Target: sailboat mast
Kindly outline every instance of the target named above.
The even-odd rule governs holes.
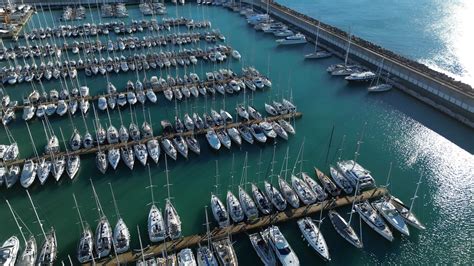
[[[44,237],[46,242],[48,242],[48,240],[45,232],[43,227],[43,223],[42,223],[36,210],[36,208],[28,191],[27,189],[26,192],[28,196],[30,202],[32,206],[36,217],[42,233]]]
[[[420,174],[420,177],[417,183],[417,184],[414,195],[411,200],[411,202],[409,210],[410,214],[412,211],[412,210],[414,203],[415,199],[418,198],[417,193],[419,189],[419,187],[421,183],[422,176]]]
[[[215,175],[216,180],[215,191],[216,196],[220,195],[219,194],[219,190],[218,188],[219,186],[218,181],[219,177],[218,166],[218,160],[214,161],[216,162],[216,177]]]
[[[344,65],[347,66],[348,59],[350,47],[351,45],[351,40],[352,36],[350,32],[349,36],[348,45],[346,52],[345,58]]]
[[[209,222],[208,218],[207,205],[205,207],[205,213],[206,223],[206,227],[207,239],[209,249],[211,247],[210,232]]]
[[[142,259],[143,265],[145,265],[145,258],[144,254],[142,241],[140,233],[139,225],[137,225],[137,231],[139,239],[140,248]]]
[[[92,186],[94,196],[96,203],[99,216],[99,219],[104,216],[106,215],[103,213],[101,205],[99,199],[92,181],[92,179],[90,179],[90,182]]]
[[[18,228],[23,239],[26,244],[27,242],[26,238],[22,230],[22,228],[19,223],[15,214],[12,207],[11,206],[8,200],[6,198],[6,202],[8,206]]]
[[[120,215],[118,207],[116,203],[116,201],[113,189],[111,184],[110,182],[108,183],[109,185],[112,196],[114,206],[117,217],[117,219],[120,219]]]
[[[270,177],[270,183],[272,183],[274,174],[274,170],[275,158],[276,146],[274,143],[273,147],[273,151],[271,164]]]
[[[150,188],[152,201],[151,203],[152,205],[155,204],[154,196],[153,187],[152,183],[151,172],[149,164],[147,164],[148,168],[148,172],[150,185],[149,188]]]
[[[33,146],[33,150],[35,154],[35,155],[39,161],[39,156],[34,142],[30,129],[28,123],[25,123],[29,134],[29,136]]]
[[[167,157],[165,153],[165,169],[166,179],[167,185],[166,183],[167,191],[167,195],[168,195],[167,199],[170,200],[171,196],[170,195],[170,188],[169,179],[168,172]]]
[[[76,209],[78,213],[81,225],[81,226],[84,232],[85,227],[84,229],[84,224],[80,210],[78,206],[78,204],[74,193],[73,192],[73,197]]]
[[[354,208],[357,197],[357,195],[359,188],[359,183],[360,179],[358,177],[356,184],[356,188],[354,193],[354,197],[351,208],[350,216],[348,224],[350,227],[352,217],[354,212]]]
[[[388,173],[385,187],[388,187],[389,185],[390,178],[391,176],[392,166],[392,162],[390,162],[389,170]]]

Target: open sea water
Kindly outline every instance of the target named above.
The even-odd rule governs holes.
[[[264,102],[292,97],[303,117],[294,121],[297,134],[286,141],[276,140],[275,172],[280,173],[286,149],[290,151],[288,169],[293,169],[300,145],[305,140],[303,170],[313,175],[313,165],[327,172],[326,153],[330,164],[338,158],[353,159],[358,138],[364,133],[358,161],[372,172],[379,186],[385,184],[390,162],[393,166],[389,190],[405,202],[410,202],[420,175],[423,179],[413,210],[428,229],[421,231],[411,228],[409,238],[394,232],[395,240],[390,244],[364,224],[359,229],[359,219],[356,214],[352,224],[357,233],[362,232],[364,249],[357,250],[340,237],[334,230],[328,219],[323,222],[321,228],[329,247],[333,264],[400,264],[473,263],[473,204],[474,180],[474,131],[398,90],[382,94],[367,95],[366,85],[348,85],[345,80],[329,76],[325,70],[327,66],[341,61],[335,57],[319,61],[305,61],[303,55],[315,49],[311,44],[292,47],[278,47],[273,36],[254,31],[239,14],[222,8],[187,5],[176,9],[168,5],[168,17],[176,15],[211,20],[213,28],[219,29],[226,37],[227,44],[240,51],[243,59],[239,62],[235,60],[215,65],[204,62],[189,70],[203,76],[205,72],[227,66],[238,72],[241,67],[252,65],[272,79],[273,88],[245,95],[264,114]],[[140,226],[144,245],[148,244],[146,225],[150,199],[147,169],[136,162],[134,171],[130,171],[122,162],[116,171],[110,170],[103,176],[95,167],[95,155],[82,156],[81,168],[77,177],[71,181],[65,175],[57,184],[51,176],[44,186],[35,183],[29,190],[46,227],[54,226],[57,234],[60,260],[66,260],[69,254],[75,263],[76,246],[81,232],[72,196],[76,195],[84,218],[94,231],[97,224],[97,213],[92,195],[90,180],[94,182],[105,212],[112,226],[117,222],[108,183],[113,185],[119,209],[132,234],[132,248],[139,248],[136,225]],[[167,160],[173,200],[182,220],[184,235],[203,233],[205,229],[204,206],[209,204],[211,190],[215,191],[216,160],[219,166],[219,194],[223,200],[229,185],[241,184],[244,156],[248,154],[248,181],[259,182],[269,177],[273,145],[244,145],[213,152],[203,136],[198,136],[202,149],[200,157],[190,153],[188,161],[180,157],[176,162]],[[369,8],[353,8],[329,1],[284,1],[284,3],[337,26],[352,25],[354,33],[389,48],[417,59],[434,59],[421,50],[440,51],[444,45],[435,40],[431,43],[408,38],[417,35],[413,31],[426,31],[415,25],[429,26],[420,22],[410,25],[402,25],[398,33],[388,32],[394,24],[408,24],[414,11],[407,1],[389,2],[394,8],[383,8],[387,16],[370,7],[383,4],[370,2]],[[235,105],[244,101],[244,95],[237,95],[193,99],[174,104],[159,95],[157,105],[146,103],[146,111],[150,110],[155,136],[161,132],[159,122],[163,119],[172,120],[177,110],[181,117],[187,112],[209,112],[210,108],[218,109],[224,106],[233,112]],[[2,197],[8,199],[31,231],[37,236],[38,243],[42,242],[39,228],[23,188],[18,184],[10,190],[1,189]],[[322,263],[321,259],[302,239],[295,221],[278,225],[304,265]],[[91,111],[84,119],[77,113],[72,119],[55,117],[50,119],[57,136],[61,127],[67,141],[72,131],[72,124],[84,134],[86,122],[89,131],[93,131],[93,115]],[[232,238],[241,265],[254,265],[260,262],[246,235],[242,234]],[[33,156],[32,146],[20,112],[19,117],[9,128],[20,147],[21,157]],[[166,196],[164,162],[162,157],[158,166],[150,162],[156,197],[163,209]],[[0,202],[0,237],[2,241],[18,232],[6,203]],[[86,78],[83,72],[79,72],[81,83],[89,85],[92,95],[105,93],[105,77]],[[41,154],[46,141],[41,121],[35,119],[29,123],[37,149]],[[122,91],[127,80],[136,81],[136,73],[111,74],[111,81]],[[32,89],[25,84],[3,89],[13,98],[19,100]],[[35,15],[29,26],[51,23],[50,13]],[[168,71],[150,70],[146,76],[175,75],[175,70]],[[142,19],[138,6],[130,6],[130,19]],[[111,112],[111,122],[118,128],[120,124],[118,110]],[[44,82],[45,90],[60,89],[58,82]],[[142,107],[138,104],[134,109],[140,125],[143,120]],[[421,12],[426,12],[426,4],[440,1],[422,1],[415,4]],[[125,125],[130,122],[130,107],[122,110]],[[107,114],[99,111],[99,118],[104,127],[109,124]],[[7,143],[5,131],[0,130],[0,143]],[[363,10],[365,15],[358,19],[352,15],[357,10]],[[406,9],[402,17],[392,13],[394,9]],[[348,220],[350,207],[339,210]],[[99,21],[97,10],[92,10],[95,23]],[[344,135],[346,140],[341,153],[339,147]],[[328,141],[334,126],[333,144]],[[58,18],[61,12],[53,11],[51,16]],[[184,75],[184,69],[179,67],[178,74]],[[435,16],[428,21],[439,23]],[[413,20],[422,19],[418,14]],[[366,20],[370,15],[375,21]],[[89,12],[87,21],[92,22]]]

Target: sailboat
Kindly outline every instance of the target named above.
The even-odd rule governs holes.
[[[207,206],[205,207],[206,227],[207,245],[203,246],[199,245],[198,249],[197,250],[197,264],[200,266],[218,266],[218,264],[217,260],[212,251],[211,246],[210,235],[211,237],[209,226],[208,215],[207,210]]]
[[[228,237],[221,240],[215,241],[212,244],[218,259],[220,263],[220,265],[233,266],[237,266],[238,262],[236,254],[234,249],[232,243]]]
[[[308,243],[326,262],[331,260],[328,247],[324,237],[319,227],[315,225],[315,224],[310,217],[305,217],[297,221],[298,226],[305,239]],[[322,209],[321,212],[322,214]]]
[[[164,222],[161,211],[155,204],[153,188],[150,167],[148,164],[148,170],[150,185],[149,187],[151,192],[151,207],[148,216],[148,232],[149,238],[151,242],[159,242],[165,239],[166,235],[166,231]]]
[[[371,205],[368,201],[364,201],[356,204],[355,203],[354,208],[367,225],[382,236],[389,241],[393,241],[393,235],[391,231],[388,226],[383,219]]]
[[[232,165],[230,174],[231,182],[228,189],[226,197],[227,208],[229,212],[229,214],[232,220],[236,223],[243,221],[244,217],[244,213],[241,205],[239,201],[232,191],[234,176],[234,154],[232,160]]]
[[[224,228],[230,225],[229,217],[229,214],[226,209],[224,205],[221,201],[217,195],[218,195],[218,179],[219,175],[218,170],[218,161],[216,161],[216,194],[212,193],[211,194],[211,209],[215,219],[221,228]]]
[[[57,253],[57,246],[56,235],[53,227],[47,234],[44,230],[43,225],[39,217],[34,204],[27,189],[27,194],[35,214],[42,233],[44,237],[44,241],[41,248],[40,252],[36,260],[36,264],[41,265],[48,265],[53,264],[56,259]]]
[[[77,258],[80,263],[85,263],[90,261],[93,260],[93,235],[91,230],[89,226],[86,222],[83,221],[81,213],[79,209],[75,195],[73,194],[74,201],[76,210],[77,210],[79,217],[82,231],[80,239],[78,244],[77,251]]]
[[[393,196],[390,197],[390,201],[404,219],[406,223],[420,230],[423,230],[427,228],[419,221],[419,220],[415,215],[412,210],[413,209],[414,201],[417,197],[417,193],[420,185],[422,176],[420,174],[420,177],[417,183],[417,185],[413,198],[411,199],[411,203],[409,207],[404,204],[401,200]]]
[[[15,251],[15,246],[7,245],[3,244],[2,248],[7,247],[11,250],[7,253],[4,251],[11,260],[12,264],[10,264],[3,256],[2,260],[3,265],[13,265],[16,263],[12,256],[15,256],[18,264],[27,266],[34,265],[36,260],[37,247],[35,238],[30,232],[30,236],[27,240],[18,221],[20,218],[13,210],[8,200],[5,200],[8,206],[23,239],[25,244],[25,247],[20,257],[18,257]],[[18,251],[19,244],[16,248],[17,253]],[[9,242],[8,240],[5,242]]]
[[[382,58],[382,62],[380,67],[378,68],[377,73],[377,77],[375,80],[376,81],[375,84],[372,84],[374,80],[374,79],[372,81],[370,85],[367,89],[369,93],[372,92],[383,92],[388,91],[392,89],[392,85],[388,83],[380,83],[380,78],[383,66],[384,58]]]
[[[260,189],[256,184],[252,183],[251,184],[251,190],[253,198],[258,208],[262,214],[267,215],[271,213],[272,211],[272,204],[271,202],[264,193]],[[258,164],[257,183],[259,182],[259,177],[261,173],[260,170],[262,162],[261,159],[262,154],[262,150],[261,150]]]
[[[407,236],[409,236],[409,231],[408,227],[405,222],[405,220],[400,214],[390,200],[390,198],[382,198],[382,199],[375,201],[371,203],[374,208],[398,231],[403,234]]]
[[[312,53],[305,55],[305,59],[320,59],[330,57],[332,54],[329,52],[325,50],[319,50],[318,47],[318,43],[320,27],[320,21],[318,21],[316,36],[315,43],[315,49]]]
[[[90,180],[96,204],[99,217],[99,222],[96,229],[95,236],[95,248],[96,254],[99,259],[105,257],[109,256],[112,249],[113,240],[112,237],[112,229],[108,220],[104,213],[99,200],[93,184],[91,179]]]
[[[264,186],[266,195],[278,211],[283,211],[287,208],[287,204],[286,200],[277,188],[273,186],[274,169],[276,145],[274,145],[271,165],[270,176],[270,182],[264,181]]]
[[[167,185],[168,197],[166,200],[165,207],[165,211],[166,231],[168,236],[173,240],[180,238],[182,233],[180,216],[179,215],[176,210],[171,201],[170,191],[169,186],[170,188],[168,173],[167,161],[167,157],[165,154],[165,166]]]
[[[249,235],[249,238],[254,249],[264,265],[276,265],[276,259],[273,251],[266,239],[262,237],[261,233],[257,232]]]
[[[359,190],[358,182],[354,194],[354,198],[351,209],[349,221],[348,222],[334,210],[330,210],[328,214],[331,222],[337,233],[347,241],[354,246],[358,248],[362,248],[363,244],[355,232],[351,225],[352,216],[354,212],[354,206],[356,202],[357,193]]]
[[[160,146],[158,140],[154,138],[153,134],[153,130],[151,127],[151,139],[147,141],[146,145],[148,152],[149,155],[156,164],[158,164],[159,159],[160,155]],[[148,112],[150,122],[151,124],[151,117],[150,112]]]
[[[3,265],[10,266],[14,266],[16,262],[17,258],[17,255],[20,247],[19,240],[16,236],[12,236],[4,242],[2,246],[0,246],[0,249],[2,257],[1,256],[0,263]]]
[[[118,254],[124,253],[130,249],[130,233],[128,228],[124,221],[120,215],[111,183],[109,183],[109,185],[111,192],[115,210],[116,214],[118,220],[115,226],[113,233],[113,243],[115,251]]]
[[[105,174],[107,170],[108,166],[107,157],[103,151],[101,150],[100,145],[101,144],[97,143],[98,150],[96,156],[96,165],[99,170],[102,174]],[[97,129],[96,131],[96,136],[97,134]],[[95,128],[95,125],[94,126]]]
[[[328,193],[334,197],[340,195],[341,191],[328,176],[327,176],[321,171],[318,168],[314,167],[315,172],[316,176],[324,188]]]
[[[280,190],[283,196],[288,203],[294,208],[298,208],[300,203],[299,200],[298,196],[294,190],[291,187],[286,180],[286,172],[288,168],[288,158],[289,148],[287,148],[287,150],[284,162],[283,162],[279,177],[278,178],[278,182]],[[283,167],[285,164],[286,161],[286,167],[285,174],[282,179]]]
[[[318,201],[324,201],[327,197],[328,196],[327,194],[321,186],[312,178],[307,174],[308,173],[303,172],[301,174],[303,180],[308,186],[316,195]]]
[[[70,178],[70,179],[74,179],[80,167],[80,159],[79,155],[76,154],[72,155],[70,154],[64,139],[64,136],[61,128],[60,127],[60,131],[63,142],[66,152],[67,156],[66,161],[66,172]]]
[[[239,194],[239,200],[243,210],[245,214],[250,221],[254,220],[258,218],[258,210],[255,203],[249,195],[245,190],[246,181],[247,175],[247,152],[245,158],[244,163],[244,167],[242,172],[241,183],[242,184],[238,186]],[[244,188],[241,186],[243,183],[244,187]]]

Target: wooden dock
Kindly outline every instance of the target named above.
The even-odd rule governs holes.
[[[387,189],[381,187],[365,191],[356,197],[352,196],[342,196],[330,199],[323,202],[301,207],[297,209],[293,209],[289,208],[285,211],[261,217],[251,223],[242,222],[238,224],[232,225],[226,228],[214,228],[210,233],[212,239],[220,239],[228,236],[256,230],[267,227],[273,224],[277,224],[316,214],[323,209],[328,210],[352,204],[354,200],[361,201],[380,197],[389,193]],[[176,240],[151,246],[144,252],[146,258],[160,256],[165,248],[167,252],[176,252],[182,249],[195,246],[207,240],[207,235],[192,235]],[[134,252],[131,251],[118,255],[118,258],[113,256],[96,261],[96,264],[103,265],[116,265],[118,259],[121,264],[129,264],[141,259],[141,252]]]
[[[124,143],[120,143],[100,145],[100,150],[105,152],[112,148],[119,149],[123,147],[129,146],[133,146],[137,144],[147,143],[146,142],[152,139],[156,139],[160,141],[165,138],[170,139],[178,135],[180,135],[184,137],[192,135],[201,135],[206,134],[208,129],[202,129],[195,131],[188,131],[181,133],[175,133],[164,136],[162,135],[154,137],[144,138],[138,141],[131,141]],[[277,121],[281,119],[294,119],[302,117],[302,113],[300,112],[263,118],[267,121]],[[251,120],[243,122],[237,122],[224,125],[218,126],[213,127],[214,130],[225,128],[237,127],[242,124],[248,125],[262,122],[264,120]],[[97,146],[90,148],[82,148],[76,151],[70,151],[69,154],[72,155],[83,155],[97,153],[99,149]],[[4,167],[9,167],[15,165],[23,165],[26,159],[20,159],[8,162],[4,162]],[[50,154],[45,154],[39,158],[43,158],[49,160],[53,157],[67,156],[67,152],[62,152],[56,153],[52,155]],[[37,162],[37,158],[31,157],[33,161]]]
[[[213,85],[224,85],[228,83],[232,80],[239,81],[243,81],[249,78],[257,77],[268,78],[263,75],[259,74],[260,75],[244,75],[233,78],[228,78],[221,81],[213,81],[201,80],[198,82],[193,82],[188,84],[169,86],[162,87],[160,86],[153,87],[149,82],[144,84],[144,90],[151,89],[156,93],[161,93],[168,89],[174,90],[175,89],[180,89],[184,87],[188,87],[189,88],[195,86],[195,87],[199,86],[203,86],[207,87]],[[84,99],[90,101],[94,101],[98,100],[102,96],[107,98],[111,96],[117,96],[121,93],[127,93],[127,91],[118,91],[113,95],[108,93],[97,95],[84,97]],[[51,103],[58,103],[56,102],[51,102],[48,101],[44,102],[39,102],[32,104],[36,108],[40,105],[47,105]],[[79,101],[82,97],[78,96],[70,96],[70,99],[63,100],[67,103],[71,100],[75,100]],[[26,105],[18,105],[14,107],[14,111],[20,111],[24,109]],[[219,94],[217,91],[215,95]],[[256,89],[259,90],[264,90],[262,89]],[[128,104],[124,106],[129,106]],[[191,97],[194,98],[194,96]]]

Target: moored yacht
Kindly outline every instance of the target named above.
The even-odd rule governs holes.
[[[291,183],[294,190],[298,196],[305,205],[314,204],[317,200],[317,198],[315,194],[308,186],[304,181],[294,175],[292,175],[291,178]]]
[[[405,220],[400,214],[390,200],[391,199],[382,198],[382,199],[375,201],[371,203],[374,208],[399,232],[407,236],[409,236],[409,231],[408,227],[405,222]]]
[[[283,196],[290,205],[295,209],[299,207],[299,199],[296,193],[295,192],[287,182],[286,180],[280,177],[279,176],[278,181],[280,190]]]
[[[353,229],[350,224],[347,223],[345,219],[340,216],[336,211],[332,210],[330,210],[328,215],[329,215],[330,220],[335,229],[339,234],[342,237],[351,244],[358,248],[362,248],[363,246],[362,242],[361,241]]]
[[[197,266],[197,264],[193,253],[191,249],[187,248],[185,248],[178,253],[177,257],[177,261],[179,266]]]
[[[419,220],[411,210],[411,207],[407,206],[399,199],[391,195],[390,200],[391,202],[400,214],[405,220],[405,222],[414,227],[421,230],[427,229],[426,228]],[[413,200],[416,198],[416,194],[412,199]]]
[[[301,173],[303,179],[311,190],[316,194],[318,201],[324,201],[327,197],[328,196],[327,194],[321,186],[312,178],[306,173],[302,172],[304,173]]]
[[[269,199],[278,211],[283,211],[287,208],[287,203],[285,199],[278,189],[275,187],[270,183],[266,181],[264,181],[264,186],[266,194]]]
[[[230,216],[232,220],[236,223],[243,221],[244,217],[244,213],[241,205],[239,201],[235,195],[229,190],[227,193],[226,199],[227,207]]]
[[[270,245],[274,251],[281,264],[285,266],[294,265],[300,265],[299,260],[297,256],[289,244],[286,239],[277,226],[272,226],[262,231],[262,235],[267,241]]]
[[[367,225],[389,241],[393,241],[393,235],[391,231],[388,226],[383,219],[371,205],[368,201],[364,201],[356,204],[355,203],[354,208]]]
[[[305,217],[297,221],[298,226],[301,232],[308,243],[326,262],[331,260],[328,247],[319,227],[314,223],[310,217]]]
[[[214,241],[212,244],[218,259],[221,265],[233,266],[237,266],[238,262],[236,254],[234,249],[232,243],[229,238],[226,238],[218,241]]]
[[[222,229],[223,228],[229,226],[230,222],[229,219],[229,215],[224,205],[221,201],[216,195],[212,194],[211,197],[211,207],[213,215],[216,221]]]
[[[262,191],[253,183],[251,183],[251,189],[253,198],[258,208],[262,214],[267,215],[271,213],[272,211],[272,205],[270,201]]]
[[[263,238],[260,232],[258,232],[249,235],[250,241],[254,249],[264,265],[276,265],[276,259],[274,253],[272,249],[265,238]]]
[[[239,191],[239,200],[243,210],[248,219],[249,220],[253,220],[257,218],[258,218],[258,210],[253,200],[252,199],[244,189],[240,186],[238,187]]]
[[[347,194],[352,194],[353,190],[353,188],[349,181],[335,168],[331,166],[330,167],[330,173],[332,178],[337,185]]]
[[[325,190],[334,197],[340,195],[341,191],[328,176],[327,176],[321,171],[318,168],[314,167],[316,176],[322,185]]]
[[[300,44],[304,44],[307,42],[306,38],[303,34],[299,33],[296,34],[291,36],[288,36],[283,39],[277,39],[276,41],[278,45],[287,45]]]

